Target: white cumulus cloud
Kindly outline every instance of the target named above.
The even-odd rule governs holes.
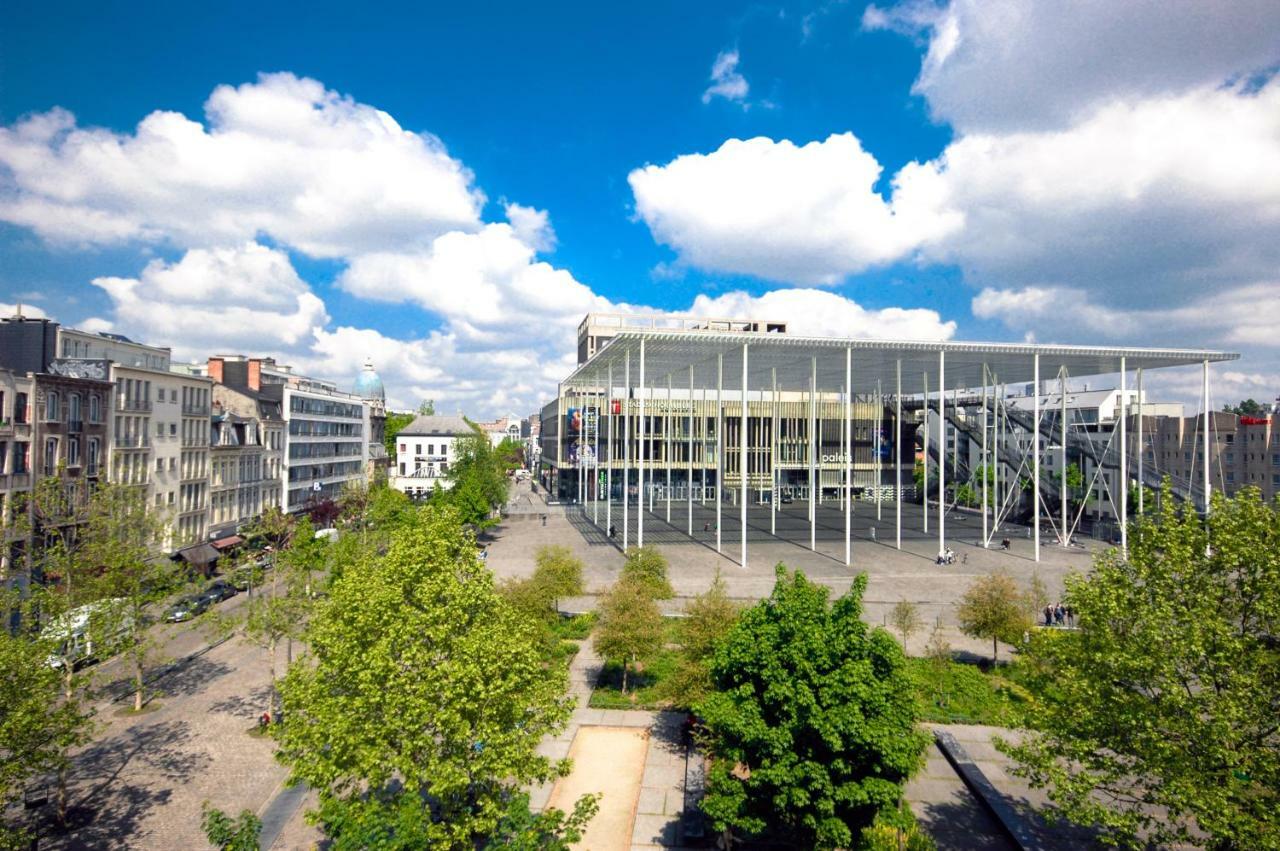
[[[72,114],[56,108],[0,129],[0,220],[31,228],[50,241],[94,244],[167,241],[180,247],[239,244],[263,234],[314,257],[337,257],[395,246],[426,243],[444,231],[479,227],[483,195],[472,186],[472,175],[433,135],[405,130],[388,114],[326,89],[317,81],[282,73],[261,75],[257,83],[217,87],[206,102],[204,124],[175,112],[153,111],[128,134],[78,126]]]
[[[631,172],[628,178],[635,197],[637,215],[648,225],[657,240],[674,248],[685,262],[710,270],[747,274],[789,283],[831,285],[871,266],[896,260],[928,241],[938,239],[962,226],[962,217],[945,206],[945,189],[936,170],[909,164],[894,177],[892,198],[888,201],[874,190],[883,168],[850,132],[802,145],[760,137],[747,140],[728,139],[715,153],[682,155],[666,165],[649,165]]]

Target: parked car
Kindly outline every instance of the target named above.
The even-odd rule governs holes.
[[[780,504],[791,504],[793,501],[793,496],[787,492],[783,492],[780,497]]]
[[[174,623],[189,620],[203,613],[209,609],[213,602],[208,596],[197,594],[191,594],[183,597],[173,603],[165,613],[165,620]]]
[[[220,602],[236,595],[239,591],[232,582],[227,579],[218,579],[213,582],[202,592],[202,596],[207,596],[212,597],[214,603]]]

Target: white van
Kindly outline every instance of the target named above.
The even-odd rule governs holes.
[[[50,668],[61,668],[68,663],[73,667],[110,653],[132,629],[132,617],[124,610],[125,600],[117,598],[98,601],[78,607],[56,618],[44,627],[41,634],[42,639],[58,643],[45,662]]]

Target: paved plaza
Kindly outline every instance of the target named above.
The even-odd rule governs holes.
[[[745,568],[738,563],[741,529],[737,507],[726,504],[722,513],[722,555],[715,551],[714,504],[693,504],[693,538],[688,537],[688,503],[672,503],[670,525],[664,505],[645,513],[645,543],[657,546],[670,560],[670,578],[678,599],[664,602],[668,613],[678,612],[686,599],[707,590],[718,567],[733,598],[749,602],[769,595],[774,583],[774,566],[780,562],[843,594],[859,572],[869,574],[864,613],[868,622],[883,623],[893,605],[904,599],[916,604],[927,625],[939,621],[948,640],[958,650],[989,654],[990,644],[966,638],[955,629],[955,605],[973,579],[994,570],[1006,571],[1026,589],[1037,574],[1053,600],[1061,593],[1063,578],[1072,571],[1087,571],[1099,542],[1064,549],[1042,536],[1041,561],[1036,564],[1027,527],[1005,526],[995,540],[1010,538],[1010,550],[981,547],[981,515],[965,511],[951,511],[947,518],[947,543],[957,555],[955,564],[936,565],[937,537],[924,533],[920,504],[903,504],[902,550],[894,545],[894,504],[883,502],[878,520],[874,502],[856,502],[852,522],[852,567],[844,565],[844,514],[836,502],[822,504],[818,510],[816,551],[810,549],[807,505],[799,501],[781,507],[776,520],[777,537],[771,535],[768,506],[752,506],[748,513],[748,562]],[[520,508],[503,524],[487,533],[489,566],[499,578],[531,575],[537,549],[546,543],[570,546],[586,565],[587,596],[563,601],[564,607],[588,609],[616,578],[623,562],[621,504],[612,505],[612,521],[618,532],[612,541],[608,537],[605,505],[529,507],[527,493],[513,494]],[[910,652],[922,653],[929,634],[927,628],[912,636]],[[636,543],[635,504],[631,505],[631,544]],[[929,529],[935,530],[936,506],[930,506]]]

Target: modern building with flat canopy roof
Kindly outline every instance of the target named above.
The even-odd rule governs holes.
[[[1131,372],[1139,390],[1146,370],[1199,365],[1203,372],[1203,402],[1209,398],[1210,364],[1238,359],[1238,354],[1197,349],[1101,347],[1029,344],[872,340],[795,336],[784,331],[620,328],[566,378],[542,414],[542,481],[552,495],[579,505],[586,518],[625,547],[643,544],[646,516],[694,535],[694,504],[704,511],[714,502],[715,548],[723,553],[720,521],[725,511],[739,516],[739,563],[748,561],[748,510],[767,513],[771,535],[780,506],[798,502],[808,506],[810,546],[815,548],[819,507],[836,505],[844,516],[846,565],[852,562],[850,519],[855,502],[874,502],[877,518],[889,508],[900,548],[904,502],[919,501],[926,529],[934,511],[939,556],[947,552],[948,487],[957,484],[955,470],[947,470],[948,431],[964,430],[981,445],[980,469],[991,471],[969,481],[981,490],[982,542],[985,547],[1000,535],[1001,524],[1019,518],[1031,524],[1038,561],[1042,522],[1047,519],[1062,546],[1071,542],[1066,500],[1056,499],[1058,480],[1042,475],[1043,453],[1068,446],[1065,418],[1047,418],[1036,393],[1031,412],[1005,403],[1008,387],[1118,374],[1120,385],[1118,444],[1107,449],[1120,482],[1143,483],[1141,453],[1127,450],[1126,424],[1141,430],[1142,410],[1123,410]],[[1186,496],[1207,511],[1210,482],[1206,463],[1202,480]],[[1117,518],[1124,547],[1128,487],[1117,487]],[[916,440],[922,439],[924,472],[920,486],[914,477]],[[1203,430],[1204,457],[1209,457],[1209,431]],[[1058,520],[1047,510],[1057,503]]]

